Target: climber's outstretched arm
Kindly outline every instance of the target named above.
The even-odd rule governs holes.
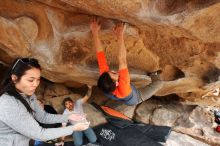
[[[93,17],[95,18],[92,18],[90,25],[90,27],[93,37],[94,44],[96,49],[96,53],[97,52],[103,51],[103,47],[99,37],[99,32],[101,27],[99,23],[97,22],[97,18]]]
[[[126,27],[125,23],[121,22],[119,23],[118,23],[114,29],[114,32],[117,38],[118,43],[119,45],[118,56],[119,66],[119,70],[121,70],[127,68],[126,50],[124,41],[124,37],[123,35]]]
[[[90,28],[93,36],[93,39],[96,51],[97,59],[99,67],[100,73],[100,75],[105,72],[108,72],[109,70],[109,69],[106,59],[104,52],[104,51],[101,41],[99,37],[99,31],[101,27],[99,23],[97,22],[97,18],[94,17],[94,19],[93,17],[90,24]]]

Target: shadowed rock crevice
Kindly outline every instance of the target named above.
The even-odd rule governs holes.
[[[185,77],[185,76],[184,72],[179,69],[178,67],[170,65],[166,65],[163,69],[162,71],[161,78],[162,80],[166,81],[170,81]]]
[[[218,81],[219,81],[220,71],[217,67],[212,67],[214,68],[210,68],[202,77],[203,81],[206,83],[212,83]]]
[[[172,15],[178,13],[180,13],[184,11],[189,11],[201,9],[212,5],[219,2],[217,1],[219,0],[184,0],[186,1],[178,0],[160,0],[156,2],[154,1],[152,1],[152,3],[156,3],[155,6],[158,11],[163,15]]]

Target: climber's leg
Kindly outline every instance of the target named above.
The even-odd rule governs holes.
[[[140,94],[140,99],[141,97],[142,102],[152,97],[156,92],[162,88],[164,82],[162,81],[155,81],[150,84],[142,88],[138,89]]]

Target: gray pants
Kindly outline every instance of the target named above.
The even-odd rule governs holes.
[[[145,101],[150,98],[158,91],[162,88],[164,82],[162,81],[155,81],[148,85],[139,89],[138,88],[139,95],[140,93],[139,103],[143,102],[144,101]]]
[[[132,91],[131,94],[126,97],[122,99],[119,98],[112,94],[106,94],[105,92],[105,96],[111,99],[120,101],[127,105],[131,106],[136,105],[148,99],[154,95],[158,90],[160,90],[164,82],[162,81],[156,81],[142,88],[138,89],[133,85],[131,83],[131,87]]]

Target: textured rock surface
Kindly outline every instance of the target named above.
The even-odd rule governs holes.
[[[167,1],[139,0],[131,1],[127,0],[123,1],[117,0],[112,1],[108,0],[103,1],[97,0],[92,1],[60,0],[51,1],[49,0],[32,0],[28,1],[18,0],[2,0],[0,3],[0,29],[1,33],[0,42],[0,60],[6,63],[10,63],[12,59],[18,56],[30,56],[35,57],[40,60],[43,68],[43,76],[51,81],[59,83],[64,83],[69,86],[81,86],[84,84],[96,84],[96,80],[98,76],[98,72],[95,53],[89,28],[89,22],[92,15],[97,15],[102,25],[102,30],[101,37],[107,52],[107,58],[113,68],[117,68],[117,46],[111,30],[115,23],[119,20],[127,22],[128,27],[125,33],[125,40],[128,53],[127,57],[129,65],[129,69],[132,75],[132,81],[138,85],[146,81],[145,84],[149,84],[150,78],[139,76],[159,69],[163,70],[162,78],[165,80],[173,80],[172,84],[166,85],[158,95],[165,95],[173,93],[181,94],[182,97],[191,101],[201,103],[200,99],[195,100],[206,92],[203,87],[218,80],[220,63],[219,63],[220,31],[220,10],[220,5],[219,0],[201,1],[194,0],[184,1]],[[188,93],[193,94],[193,99],[190,98]],[[186,77],[181,80],[174,80],[182,77]]]
[[[168,98],[164,100],[162,96],[161,98],[151,99],[141,104],[136,110],[136,115],[135,119],[138,121],[141,121],[148,124],[161,125],[168,126],[172,127],[173,131],[180,133],[182,133],[192,137],[198,140],[203,141],[211,145],[218,145],[220,144],[219,133],[215,132],[215,128],[217,124],[214,121],[213,107],[206,106],[188,105],[183,104],[173,98],[169,97],[166,97]],[[176,139],[174,142],[170,141],[172,145],[176,142],[180,144],[182,143],[180,139]],[[189,142],[186,141],[191,141],[185,136],[183,136],[183,141],[187,143]],[[192,142],[191,144],[189,143],[189,145],[197,145]],[[172,135],[170,138],[173,139]]]
[[[169,146],[198,146],[196,145],[203,146],[210,146],[207,144],[192,138],[191,136],[190,138],[190,136],[178,133],[177,133],[173,131],[173,133],[172,131],[168,139],[167,140],[166,145]]]
[[[19,56],[29,56],[37,58],[42,66],[42,76],[51,81],[71,87],[80,87],[86,84],[90,84],[95,85],[99,74],[98,71],[95,52],[89,27],[89,23],[92,16],[97,15],[102,25],[101,38],[104,45],[107,56],[107,60],[112,68],[117,69],[117,44],[113,35],[112,29],[117,21],[123,21],[127,23],[127,29],[125,33],[125,42],[128,54],[127,57],[129,69],[131,74],[132,82],[138,86],[143,86],[150,83],[150,78],[146,76],[146,72],[152,72],[158,70],[162,70],[161,79],[167,81],[161,90],[156,93],[157,96],[163,96],[167,95],[180,96],[180,101],[191,105],[174,104],[170,104],[171,99],[167,98],[167,106],[157,101],[151,100],[142,104],[138,107],[127,107],[123,105],[118,106],[113,102],[106,99],[99,92],[93,99],[98,103],[103,103],[111,105],[129,116],[146,123],[170,125],[175,127],[175,131],[184,133],[202,140],[210,144],[220,144],[219,140],[211,128],[213,125],[209,118],[197,117],[197,115],[207,117],[202,109],[196,108],[196,105],[204,106],[205,105],[220,106],[219,94],[215,92],[220,88],[219,78],[220,72],[220,0],[189,0],[185,1],[179,0],[96,0],[30,0],[26,1],[22,0],[0,0],[0,63],[7,64],[11,63],[13,59]],[[41,86],[38,92],[39,97],[51,100],[58,109],[62,110],[61,105],[57,105],[62,98],[56,98],[69,94],[65,87],[60,88],[52,87],[44,90],[46,86]],[[89,111],[94,111],[88,107]],[[198,120],[193,120],[194,116]],[[179,120],[187,121],[184,123]],[[2,70],[4,67],[0,66]]]

